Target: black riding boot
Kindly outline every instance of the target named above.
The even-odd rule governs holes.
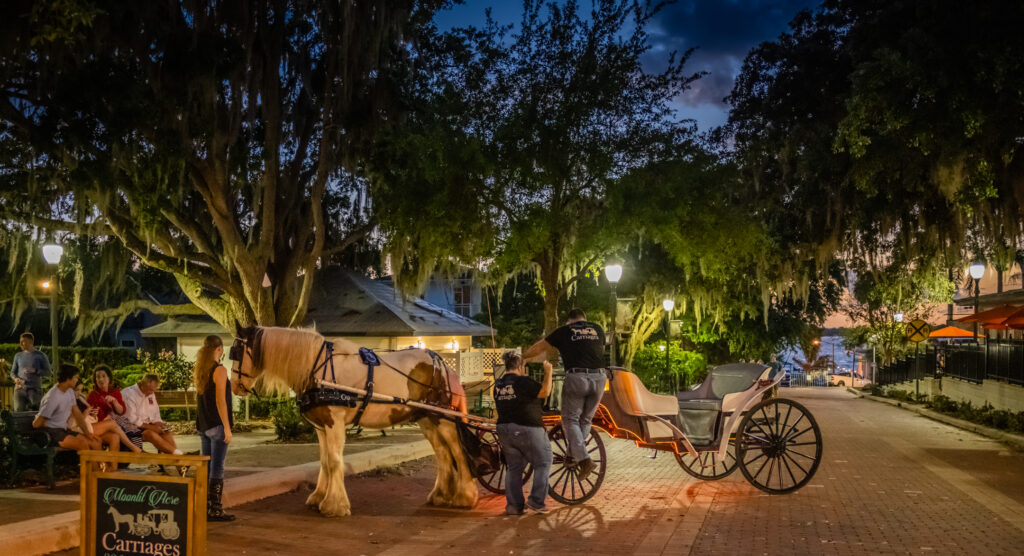
[[[209,479],[209,489],[207,515],[208,521],[234,521],[235,515],[225,513],[222,506],[222,498],[224,482],[223,479]]]

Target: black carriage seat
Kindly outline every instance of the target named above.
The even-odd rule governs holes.
[[[745,391],[753,385],[768,367],[762,364],[750,363],[733,363],[713,368],[700,386],[693,390],[677,393],[679,415],[686,435],[694,445],[709,444],[715,439],[718,419],[722,409],[722,400],[727,394]]]

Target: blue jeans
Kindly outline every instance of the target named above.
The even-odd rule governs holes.
[[[585,440],[590,433],[592,420],[604,392],[606,377],[604,373],[577,373],[566,374],[562,393],[561,412],[563,428],[570,454],[575,462],[579,462],[590,457],[585,448]]]
[[[41,387],[28,387],[30,388],[15,389],[14,403],[15,411],[23,412],[26,411],[38,411],[40,406],[40,402],[43,395],[41,391]]]
[[[210,456],[208,479],[224,479],[224,466],[228,448],[228,444],[224,442],[224,430],[223,426],[217,426],[209,429],[201,434],[201,451],[202,455]]]
[[[552,459],[552,451],[545,429],[541,427],[532,427],[509,423],[497,424],[497,433],[508,468],[506,476],[506,513],[514,514],[523,513],[525,502],[523,492],[523,474],[527,462],[533,466],[531,491],[528,500],[529,506],[533,508],[544,508],[548,489],[548,483]]]

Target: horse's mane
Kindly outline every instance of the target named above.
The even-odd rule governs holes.
[[[287,394],[290,389],[296,388],[305,381],[312,368],[324,338],[312,328],[301,328],[265,327],[260,329],[259,354],[254,364],[254,370],[259,376],[259,382],[263,390],[270,394]]]

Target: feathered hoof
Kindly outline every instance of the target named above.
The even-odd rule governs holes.
[[[430,505],[441,507],[451,507],[452,503],[451,499],[439,490],[435,489],[428,497],[427,502]]]
[[[320,503],[324,500],[324,495],[318,491],[314,490],[307,498],[305,502],[306,506],[317,508],[319,508]]]
[[[319,504],[318,509],[321,514],[326,517],[345,517],[351,515],[351,509],[348,503],[332,502],[326,499]]]
[[[476,490],[475,483],[472,486],[474,487],[472,492],[466,492],[457,494],[452,501],[452,507],[469,509],[474,508],[477,502],[479,494]]]

